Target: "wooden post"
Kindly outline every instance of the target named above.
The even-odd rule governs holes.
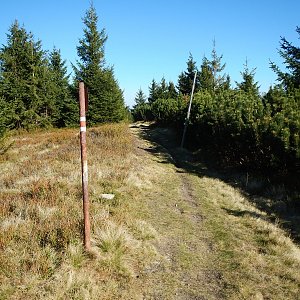
[[[83,203],[84,230],[84,246],[86,250],[90,250],[90,228],[89,209],[88,186],[88,171],[87,158],[86,135],[86,102],[87,98],[86,91],[84,84],[84,82],[79,82],[79,92],[80,114],[80,133],[81,155],[82,181]]]
[[[185,138],[185,137],[188,125],[190,116],[191,106],[194,92],[196,80],[197,73],[197,69],[194,76],[194,79],[192,89],[189,105],[187,115],[184,126],[184,130],[181,143],[181,147],[182,149],[184,144]]]

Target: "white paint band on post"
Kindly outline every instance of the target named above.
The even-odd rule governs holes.
[[[89,208],[88,185],[88,171],[87,156],[86,133],[87,129],[86,124],[86,119],[87,97],[87,91],[83,82],[81,81],[79,84],[79,93],[80,115],[80,133],[81,155],[82,179],[83,204],[83,208],[84,230],[84,245],[85,249],[89,251],[91,247],[90,234],[90,225]]]

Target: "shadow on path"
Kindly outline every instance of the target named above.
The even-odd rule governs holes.
[[[262,178],[233,168],[223,169],[218,168],[213,161],[206,159],[198,153],[194,153],[180,147],[180,140],[172,129],[159,127],[147,124],[133,124],[132,127],[139,128],[140,137],[151,142],[153,147],[142,149],[162,158],[160,163],[171,163],[180,169],[176,172],[191,173],[201,177],[208,177],[220,179],[233,187],[238,188],[243,195],[254,205],[259,209],[266,212],[269,221],[279,223],[281,227],[285,229],[295,242],[300,243],[300,196],[299,191],[289,191],[282,185],[272,185],[268,179]],[[226,210],[228,214],[234,215],[238,217],[241,217],[250,212],[244,211]],[[258,214],[252,217],[263,218]]]

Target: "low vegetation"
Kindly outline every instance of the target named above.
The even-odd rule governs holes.
[[[238,189],[232,187],[217,177],[198,172],[197,167],[204,171],[206,166],[195,164],[193,172],[183,164],[188,160],[189,153],[174,147],[172,155],[150,137],[153,132],[163,137],[162,132],[147,126],[132,126],[132,135],[126,123],[89,128],[88,133],[89,187],[91,206],[92,250],[86,253],[82,246],[82,212],[79,137],[78,130],[61,129],[28,133],[24,132],[9,137],[14,144],[1,157],[0,188],[0,299],[198,299],[297,299],[299,292],[300,249],[281,227],[279,221],[274,225],[268,213],[258,208]],[[116,195],[110,200],[100,196],[108,193]],[[171,141],[168,131],[164,131],[165,136]],[[248,185],[255,184],[249,179]],[[182,162],[177,157],[184,158]]]
[[[135,181],[130,181],[132,171],[139,167],[135,160],[133,139],[128,130],[128,126],[120,124],[91,129],[88,133],[90,190],[92,233],[92,253],[85,253],[82,247],[82,217],[79,136],[77,130],[54,130],[50,132],[23,133],[13,137],[14,145],[10,150],[1,156],[0,191],[0,224],[1,228],[0,239],[0,282],[0,299],[117,299],[121,290],[124,294],[128,288],[128,282],[156,253],[148,243],[155,235],[155,231],[144,221],[135,216],[135,200],[138,194]],[[112,200],[100,199],[101,193],[114,193],[116,197]]]
[[[160,172],[160,182],[145,201],[152,214],[151,221],[158,230],[160,237],[158,245],[159,253],[163,252],[168,259],[163,268],[154,272],[153,277],[158,276],[154,296],[163,299],[278,299],[297,299],[300,291],[300,279],[298,269],[300,265],[300,247],[293,240],[289,232],[284,230],[286,223],[290,223],[289,217],[293,218],[299,231],[299,211],[288,211],[281,206],[282,218],[278,217],[279,207],[275,208],[279,195],[285,193],[280,186],[276,186],[257,178],[250,177],[240,172],[235,177],[231,174],[227,174],[210,167],[207,161],[194,161],[192,153],[178,147],[175,133],[165,128],[153,128],[149,130],[149,126],[141,125],[143,137],[152,142],[147,148],[154,156],[154,161],[163,166]],[[258,197],[258,190],[265,190],[264,196]]]
[[[293,178],[299,178],[300,152],[299,134],[300,130],[300,97],[299,62],[300,48],[291,44],[285,38],[281,38],[279,54],[282,58],[286,68],[283,72],[272,62],[271,67],[278,76],[278,82],[262,95],[259,91],[259,83],[255,81],[255,69],[249,69],[247,61],[242,72],[242,81],[232,86],[229,75],[224,73],[225,65],[222,61],[223,56],[218,56],[214,45],[211,55],[211,59],[204,57],[199,69],[191,54],[187,62],[187,69],[178,76],[177,88],[172,82],[167,83],[163,77],[158,84],[154,79],[149,87],[149,96],[148,99],[140,88],[135,99],[136,103],[132,111],[135,120],[153,120],[161,125],[174,128],[180,137],[186,117],[195,74],[195,90],[189,122],[189,128],[185,146],[195,149],[205,150],[213,154],[222,166],[240,166],[245,169],[261,173],[266,176],[277,175],[291,186],[296,185],[300,186],[300,182]],[[298,26],[296,31],[300,34]]]

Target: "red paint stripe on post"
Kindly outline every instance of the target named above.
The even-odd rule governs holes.
[[[81,155],[82,181],[83,203],[84,230],[84,246],[86,250],[90,250],[90,227],[89,208],[88,185],[88,169],[87,158],[86,135],[86,103],[87,99],[86,90],[83,82],[79,82],[79,93],[80,115],[80,133]]]

